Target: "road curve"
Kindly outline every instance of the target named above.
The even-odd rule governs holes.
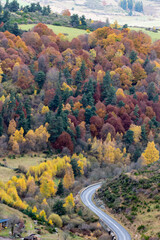
[[[82,191],[80,196],[83,203],[92,211],[110,228],[116,235],[118,240],[131,240],[131,237],[127,231],[121,225],[108,215],[101,210],[93,203],[92,198],[92,197],[98,188],[102,185],[101,183],[97,183],[97,184],[92,185],[86,188]]]

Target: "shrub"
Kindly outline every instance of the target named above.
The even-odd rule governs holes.
[[[111,239],[108,234],[104,234],[97,239],[99,240],[110,240]]]
[[[53,214],[55,213],[51,214],[49,217],[49,220],[53,220],[51,221],[58,227],[62,227],[63,223],[61,217],[57,214]]]
[[[139,231],[144,231],[145,230],[145,226],[144,225],[140,225],[137,229]]]
[[[66,225],[70,223],[70,219],[68,215],[64,215],[61,217],[64,225]]]

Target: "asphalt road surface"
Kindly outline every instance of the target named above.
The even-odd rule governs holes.
[[[98,184],[92,185],[83,190],[81,194],[81,198],[82,202],[104,222],[116,235],[118,240],[131,240],[131,236],[130,235],[125,228],[121,226],[121,225],[108,215],[105,213],[100,209],[93,203],[92,198],[97,189],[101,186],[101,183],[96,183]]]

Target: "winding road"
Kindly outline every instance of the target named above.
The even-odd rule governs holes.
[[[92,185],[86,188],[82,191],[80,196],[83,203],[92,211],[112,230],[116,235],[117,236],[117,240],[131,240],[131,236],[130,235],[125,228],[121,226],[121,225],[108,215],[101,210],[93,203],[92,198],[97,189],[102,185],[101,183],[97,183],[97,184]]]

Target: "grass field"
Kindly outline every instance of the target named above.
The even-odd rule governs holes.
[[[19,165],[23,165],[28,170],[30,166],[35,166],[39,164],[45,160],[44,155],[40,154],[41,155],[37,155],[32,157],[28,155],[26,155],[22,157],[16,157],[15,159],[11,159],[7,157],[5,158],[6,160],[7,166],[13,168],[18,168]],[[4,164],[3,159],[4,158],[0,158],[0,163],[3,164]]]
[[[5,158],[6,160],[6,165],[7,167],[0,166],[0,179],[5,182],[7,182],[11,177],[16,175],[16,173],[12,168],[14,169],[19,167],[20,166],[24,166],[26,170],[28,170],[30,166],[35,166],[40,164],[40,163],[45,161],[44,155],[41,154],[40,156],[35,156],[33,157],[26,155],[23,157],[16,157],[16,159],[11,159],[7,157]],[[0,164],[4,164],[3,158],[0,158]]]
[[[160,31],[156,32],[158,33],[150,31],[144,29],[146,28],[140,28],[130,27],[131,30],[140,31],[142,31],[147,34],[151,37],[153,42],[154,42],[160,39]]]
[[[15,176],[15,172],[11,169],[3,167],[0,166],[0,180],[4,182],[6,182],[11,178],[14,176]]]
[[[55,34],[59,34],[60,33],[65,34],[68,38],[68,40],[71,40],[76,37],[83,34],[86,34],[86,31],[84,30],[73,28],[60,26],[48,25],[47,26],[51,29],[52,29]],[[20,29],[28,31],[29,30],[33,28],[36,24],[20,24],[19,27]]]

